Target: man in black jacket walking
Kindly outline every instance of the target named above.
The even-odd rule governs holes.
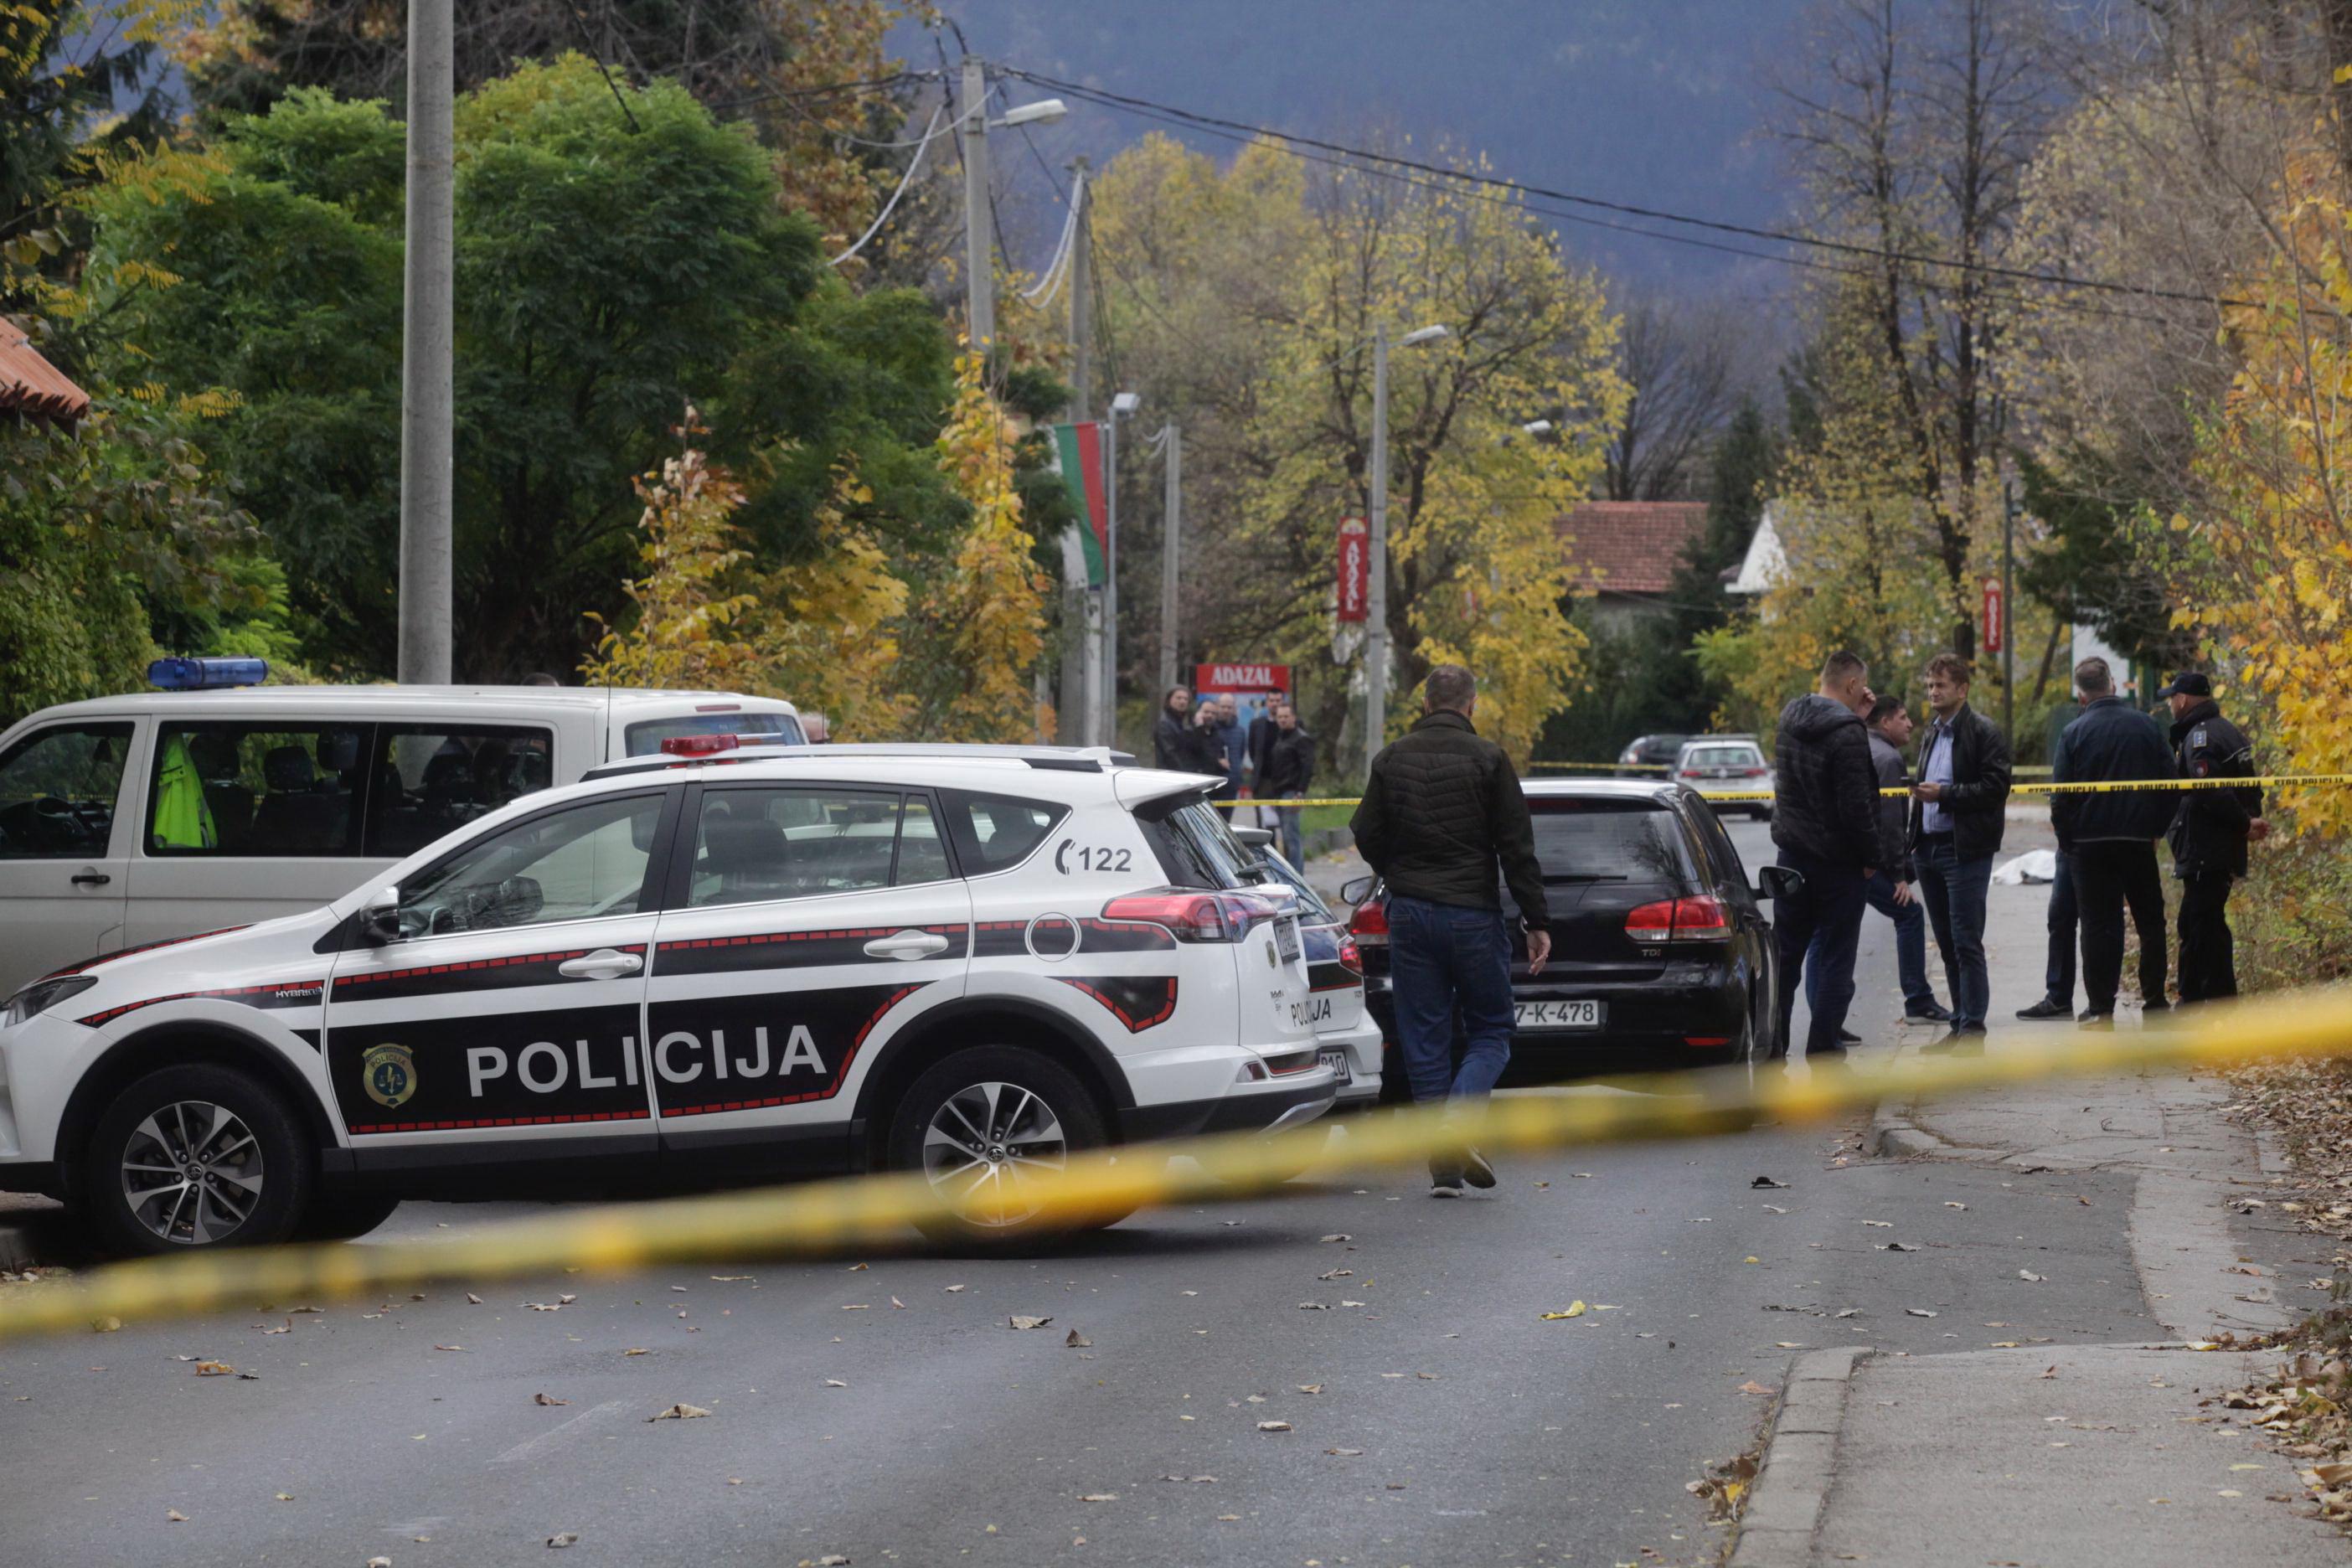
[[[2155,789],[2110,793],[2059,792],[2053,795],[2052,816],[2061,854],[2066,856],[2074,882],[2087,1008],[2077,1021],[2086,1028],[2111,1028],[2124,957],[2124,910],[2127,902],[2141,944],[2140,977],[2144,1013],[2165,1010],[2167,965],[2163,896],[2154,845],[2173,813],[2174,792]],[[2075,666],[2074,685],[2084,709],[2064,730],[2052,755],[2053,784],[2166,780],[2173,774],[2173,757],[2155,721],[2116,696],[2106,660],[2092,657]]]
[[[2182,790],[2168,837],[2183,889],[2179,919],[2180,1000],[2184,1005],[2235,996],[2233,938],[2227,921],[2226,905],[2233,880],[2248,873],[2248,843],[2268,837],[2262,788],[2252,786]],[[2174,720],[2170,734],[2182,779],[2259,777],[2245,734],[2220,713],[2208,676],[2194,671],[2179,673],[2158,695],[2168,700]]]
[[[1779,1021],[1772,1054],[1788,1054],[1794,999],[1801,981],[1811,1010],[1806,1056],[1842,1061],[1843,1025],[1854,989],[1853,973],[1868,878],[1900,862],[1880,841],[1876,773],[1862,717],[1874,704],[1862,658],[1843,649],[1826,660],[1816,693],[1793,699],[1781,712],[1775,740],[1775,795],[1772,831],[1780,865],[1801,873],[1804,884],[1772,910],[1780,969]]]
[[[1527,799],[1508,756],[1473,728],[1476,688],[1469,669],[1440,665],[1424,682],[1424,714],[1405,736],[1379,752],[1351,824],[1357,847],[1386,885],[1393,1005],[1401,1050],[1415,1101],[1481,1098],[1491,1090],[1508,1061],[1514,1025],[1510,942],[1496,884],[1507,884],[1525,934],[1529,974],[1541,973],[1551,946],[1544,889]],[[1458,1197],[1464,1178],[1482,1189],[1496,1184],[1492,1168],[1475,1150],[1464,1146],[1430,1160],[1433,1197]],[[1467,1041],[1462,1063],[1454,1068],[1452,1049],[1457,1007]]]
[[[2012,767],[2010,747],[2000,730],[1969,706],[1969,665],[1948,651],[1931,658],[1925,671],[1925,690],[1935,719],[1922,745],[1909,828],[1930,921],[1945,963],[1955,1017],[1951,1032],[1925,1050],[1981,1052],[1990,1002],[1989,974],[1983,942],[1987,897],[1994,858],[2002,841]]]
[[[1260,775],[1259,798],[1297,799],[1306,796],[1314,773],[1316,758],[1315,738],[1300,724],[1294,705],[1277,699],[1271,710],[1277,729]],[[1294,868],[1304,864],[1300,808],[1292,805],[1276,808],[1281,852]]]

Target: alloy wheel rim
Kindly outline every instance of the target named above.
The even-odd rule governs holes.
[[[154,1236],[174,1245],[203,1246],[221,1242],[244,1226],[257,1207],[264,1185],[264,1160],[257,1140],[239,1116],[214,1102],[193,1100],[167,1103],[139,1122],[128,1139],[120,1163],[123,1194],[133,1217]]]
[[[1032,1184],[1035,1178],[1062,1172],[1067,1165],[1068,1142],[1057,1115],[1045,1099],[1019,1084],[983,1080],[950,1094],[929,1119],[922,1142],[923,1169],[931,1186],[968,1223],[992,1228],[1013,1226],[1035,1214],[1040,1205]]]

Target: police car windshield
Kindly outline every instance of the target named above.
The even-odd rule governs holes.
[[[636,722],[626,727],[626,755],[635,756],[659,753],[664,741],[688,735],[730,734],[745,737],[747,744],[806,745],[806,738],[793,716],[772,712],[701,712]]]

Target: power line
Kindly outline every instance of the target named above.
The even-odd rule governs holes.
[[[567,0],[566,8],[575,24],[583,47],[587,50],[626,119],[633,133],[642,133],[642,128],[606,65],[592,36],[576,0]]]
[[[1899,261],[2051,286],[2200,304],[2246,306],[2249,301],[2065,274],[2053,274],[1979,261],[1963,261],[1704,217],[1603,199],[1349,146],[1070,82],[1007,66],[1006,73],[1057,92],[1066,93],[1106,107],[1121,109],[1246,141],[1265,140],[1288,145],[1285,149],[1313,148],[1355,163],[1389,164],[1456,184],[1476,185],[1570,205],[1780,243],[1832,251],[1878,261]],[[1662,240],[1698,243],[1694,238],[1633,230]],[[1797,265],[1806,264],[1766,253],[1736,252]]]

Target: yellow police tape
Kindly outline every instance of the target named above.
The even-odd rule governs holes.
[[[1770,1064],[1643,1078],[1635,1095],[1511,1095],[1459,1109],[1437,1105],[1349,1121],[1340,1140],[1318,1124],[1275,1135],[1240,1133],[1083,1153],[1030,1186],[1035,1221],[1046,1227],[1107,1224],[1143,1207],[1271,1194],[1299,1173],[1403,1169],[1465,1143],[1505,1155],[1625,1141],[1714,1136],[1745,1130],[1763,1120],[1817,1121],[1892,1097],[1910,1099],[2053,1079],[2352,1053],[2352,991],[2333,989],[2200,1008],[2168,1026],[2118,1034],[2064,1034],[2024,1046],[2007,1037],[1983,1057],[1935,1058],[1894,1053],[1793,1079]],[[0,1338],[229,1310],[280,1313],[327,1300],[373,1300],[425,1285],[467,1286],[565,1270],[605,1276],[694,1260],[841,1257],[906,1244],[909,1227],[945,1221],[953,1207],[919,1173],[888,1173],[724,1195],[648,1202],[489,1226],[444,1240],[373,1245],[336,1244],[210,1252],[106,1267],[67,1280],[0,1289]]]
[[[2321,773],[2186,779],[2015,784],[2009,792],[2013,795],[2133,792],[2150,790],[2172,791],[2256,787],[2352,784],[2352,773]],[[1287,808],[1360,805],[1362,796],[1339,797],[1234,799],[1212,803],[1228,808],[1256,806]],[[1776,799],[1773,790],[1712,790],[1694,787],[1695,791],[1709,801],[1759,802]],[[1908,787],[1888,787],[1876,792],[1885,798],[1906,797],[1912,793]]]

